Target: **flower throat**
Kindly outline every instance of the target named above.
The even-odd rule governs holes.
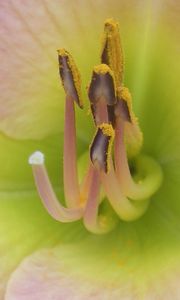
[[[93,233],[100,234],[106,233],[112,230],[116,225],[119,219],[126,221],[132,221],[141,217],[146,211],[150,203],[150,199],[159,188],[163,179],[162,171],[158,163],[152,158],[146,155],[140,153],[143,141],[143,136],[139,126],[138,121],[133,112],[131,95],[128,89],[123,84],[124,63],[120,40],[118,23],[111,19],[105,20],[100,64],[94,67],[91,80],[88,89],[88,95],[95,128],[95,134],[90,146],[89,153],[89,159],[85,176],[80,183],[78,178],[76,148],[75,103],[82,109],[83,105],[81,94],[81,88],[80,75],[75,63],[71,55],[67,50],[63,49],[58,50],[59,70],[60,78],[66,94],[65,107],[64,146],[63,168],[64,184],[64,193],[66,201],[66,208],[58,200],[48,176],[44,162],[44,156],[41,152],[37,151],[30,156],[29,161],[32,167],[35,183],[42,202],[46,209],[53,218],[61,222],[70,222],[82,219],[86,229]],[[129,161],[132,161],[133,175],[130,170]]]

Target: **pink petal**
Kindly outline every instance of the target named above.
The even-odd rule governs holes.
[[[102,5],[102,1],[62,1],[58,0],[52,1],[48,0],[44,1],[37,0],[27,1],[20,0],[14,1],[7,0],[0,3],[0,35],[1,39],[0,52],[1,59],[0,70],[0,130],[10,136],[20,138],[41,138],[53,133],[59,132],[62,128],[64,97],[64,93],[59,82],[57,55],[56,50],[61,47],[65,47],[69,49],[75,57],[75,59],[81,59],[80,64],[86,70],[88,62],[93,59],[94,35],[99,39],[97,34],[96,23],[93,18],[94,14],[98,14]],[[108,13],[113,14],[115,8],[107,3],[103,8],[101,19],[103,20]],[[88,57],[88,53],[91,53],[91,58]],[[99,35],[102,28],[99,27]],[[96,46],[94,51],[98,50]]]
[[[109,288],[105,285],[92,282],[78,275],[78,269],[76,274],[71,273],[68,266],[61,260],[58,258],[56,253],[52,250],[42,250],[37,252],[23,261],[17,270],[12,275],[8,285],[5,300],[39,300],[43,299],[50,300],[50,299],[57,300],[81,300],[90,299],[99,300],[112,299],[114,300],[119,299],[120,293],[119,288],[109,287]],[[125,292],[123,300],[131,300]]]
[[[110,280],[102,281],[103,275],[102,269],[99,273],[95,272],[92,276],[92,266],[88,266],[89,273],[82,273],[81,266],[76,268],[72,268],[71,262],[76,259],[76,250],[74,254],[72,245],[70,245],[52,249],[45,249],[35,253],[24,260],[12,275],[8,283],[5,300],[40,300],[44,299],[49,300],[121,300],[137,300],[141,299],[146,300],[172,300],[179,299],[180,295],[180,291],[178,279],[178,274],[174,272],[165,277],[162,274],[156,278],[153,278],[152,283],[150,283],[147,290],[139,290],[133,282],[135,282],[135,278],[130,275],[127,283],[122,278],[121,267],[119,264],[117,267],[115,279],[114,278],[114,274]],[[83,256],[82,258],[82,264],[88,264],[88,260],[83,262]],[[100,264],[102,263],[97,261],[96,264]],[[71,263],[67,263],[68,258]],[[143,294],[143,298],[139,295]],[[119,272],[119,278],[117,281],[118,275]]]
[[[56,0],[52,1],[48,0],[44,1],[38,0],[25,1],[21,0],[8,0],[0,2],[0,36],[1,40],[0,51],[1,60],[0,69],[0,129],[6,134],[12,137],[21,138],[41,138],[53,133],[59,132],[62,128],[64,97],[64,93],[59,82],[56,50],[61,47],[65,47],[71,51],[83,75],[83,79],[84,91],[90,77],[91,69],[99,60],[100,42],[100,36],[102,31],[104,19],[108,17],[113,17],[120,21],[124,46],[129,45],[125,51],[130,63],[136,61],[131,55],[132,44],[134,48],[134,53],[139,53],[144,32],[142,34],[142,27],[147,28],[141,25],[146,22],[147,13],[150,8],[149,1],[104,0],[94,0],[86,1],[80,0],[74,1]],[[157,5],[153,9],[153,19],[156,19],[166,8],[169,13],[170,22],[175,19],[173,12],[176,11],[176,6],[169,1],[161,3],[163,1],[157,1]],[[137,77],[136,68],[136,64],[132,63],[130,73]],[[133,37],[136,41],[135,43],[131,42]]]

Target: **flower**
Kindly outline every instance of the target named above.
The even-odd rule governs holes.
[[[2,289],[12,271],[25,255],[29,255],[11,275],[7,285],[5,299],[122,299],[173,299],[178,299],[179,253],[179,242],[178,233],[179,223],[178,186],[179,172],[178,168],[179,158],[179,129],[178,76],[177,44],[175,29],[177,25],[176,14],[173,10],[173,3],[156,2],[156,6],[151,6],[151,2],[144,3],[140,1],[129,3],[121,1],[94,1],[86,3],[79,1],[75,3],[55,2],[32,2],[25,5],[22,1],[8,2],[1,4],[1,17],[4,23],[1,31],[4,42],[1,51],[6,59],[2,59],[3,78],[2,82],[1,129],[3,133],[1,137],[1,239]],[[91,75],[91,66],[98,63],[98,51],[95,43],[102,20],[111,14],[120,21],[126,57],[125,85],[129,87],[133,97],[133,106],[139,119],[144,136],[143,152],[154,158],[162,167],[164,178],[162,185],[153,197],[146,213],[135,222],[120,221],[113,231],[105,235],[95,235],[87,232],[80,222],[69,224],[62,224],[56,222],[45,213],[34,188],[32,177],[26,162],[28,156],[37,149],[41,150],[47,158],[47,168],[54,187],[59,186],[58,181],[61,177],[58,173],[59,157],[62,147],[63,94],[56,84],[58,84],[54,50],[62,43],[74,55],[87,83]],[[89,118],[77,109],[77,119],[78,157],[84,152],[92,135],[93,126]],[[80,48],[84,50],[81,58],[78,62]],[[62,190],[56,188],[58,195],[63,196]],[[13,50],[8,46],[14,41]],[[56,17],[61,14],[61,21]],[[61,7],[61,12],[56,8]],[[179,8],[177,2],[175,8]],[[78,17],[75,23],[74,17]],[[41,249],[34,253],[37,248]],[[98,16],[96,21],[94,15]]]

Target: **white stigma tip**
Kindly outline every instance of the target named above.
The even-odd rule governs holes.
[[[44,154],[42,152],[38,151],[34,152],[29,158],[28,161],[30,165],[42,165],[44,162]]]

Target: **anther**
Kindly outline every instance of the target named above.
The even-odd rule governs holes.
[[[111,125],[109,124],[105,124],[100,125],[98,128],[93,141],[90,148],[90,156],[91,160],[95,167],[102,171],[106,173],[109,171],[109,162],[111,154],[111,150],[114,137],[114,131]]]
[[[132,108],[132,100],[131,95],[127,87],[118,87],[116,91],[117,91],[117,103],[114,110],[116,127],[116,132],[117,132],[116,136],[118,136],[118,133],[122,124],[123,124],[123,133],[124,143],[126,144],[126,148],[128,153],[128,157],[133,157],[138,154],[142,146],[143,140],[143,135],[139,126],[137,117],[135,115]]]
[[[123,71],[124,67],[122,50],[121,45],[119,33],[119,27],[117,22],[116,22],[112,19],[108,19],[105,21],[103,39],[102,45],[101,60],[102,64],[107,64],[113,72],[115,77],[115,81],[117,86],[121,86],[123,79]]]
[[[117,91],[117,103],[120,103],[119,108],[119,110],[117,109],[115,107],[115,114],[118,114],[118,110],[122,120],[133,123],[137,123],[137,119],[134,114],[132,106],[132,98],[128,88],[124,87],[118,87],[116,91]]]
[[[60,49],[58,50],[59,68],[59,72],[62,82],[62,84],[66,93],[67,97],[71,98],[77,103],[80,108],[83,108],[83,106],[81,98],[81,83],[80,74],[72,57],[68,51],[64,49]]]
[[[131,98],[127,97],[125,93],[122,92],[127,88],[122,87],[124,88],[117,88],[117,102],[114,108],[114,112],[116,119],[120,119],[126,122],[131,122],[131,119],[132,111],[131,105],[128,100],[129,99]]]
[[[91,104],[91,108],[92,112],[96,125],[98,125],[104,122],[108,122],[112,123],[113,121],[113,108],[112,108],[116,102],[116,98],[115,85],[114,76],[111,70],[107,65],[103,64],[94,67],[91,81],[88,92],[89,97]]]
[[[93,70],[93,73],[88,93],[90,101],[94,104],[98,102],[102,97],[105,101],[107,106],[108,105],[114,105],[116,102],[115,86],[113,73],[112,72],[110,68],[106,65],[104,64],[100,64],[102,65],[95,66]]]

